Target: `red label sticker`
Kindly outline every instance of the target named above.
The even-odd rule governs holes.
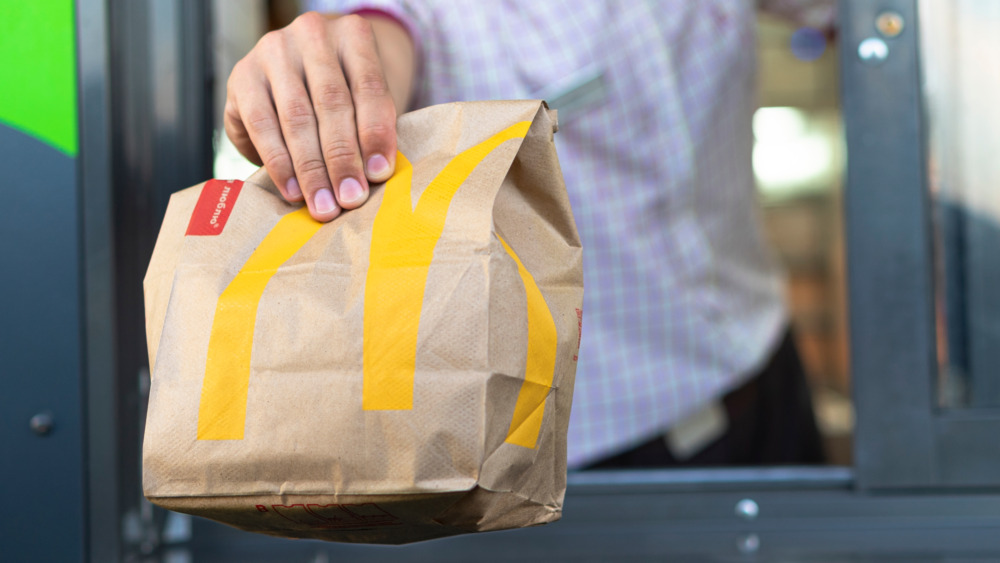
[[[205,183],[193,212],[185,235],[206,236],[217,235],[222,232],[238,196],[243,186],[243,182],[239,180],[221,180],[213,179]]]

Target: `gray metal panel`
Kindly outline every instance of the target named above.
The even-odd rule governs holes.
[[[3,384],[0,400],[0,480],[4,484],[0,514],[3,559],[13,561],[79,561],[84,559],[84,494],[80,284],[79,237],[76,160],[35,138],[0,124],[0,163],[3,167],[4,204],[0,206],[0,259],[3,265],[0,277],[0,366]],[[54,424],[49,435],[37,435],[28,427],[33,415],[50,412]]]
[[[935,432],[939,478],[939,484],[943,486],[966,487],[997,487],[1000,476],[1000,440],[997,435],[1000,431],[1000,413],[995,409],[987,410],[958,410],[941,413],[935,419]]]
[[[111,88],[112,159],[111,168],[114,205],[113,229],[115,262],[115,321],[118,331],[117,336],[114,414],[118,422],[116,436],[116,470],[118,474],[118,510],[114,524],[119,527],[122,553],[126,557],[136,557],[151,535],[154,524],[150,513],[141,511],[142,502],[140,470],[143,395],[140,389],[140,372],[146,362],[141,281],[155,234],[150,224],[158,224],[159,220],[152,201],[155,197],[152,163],[157,154],[153,139],[158,135],[152,109],[152,58],[156,54],[152,48],[148,1],[107,2],[110,55],[109,84]],[[179,66],[171,75],[175,77],[184,69]]]
[[[964,222],[963,254],[964,260],[965,318],[968,324],[964,329],[968,344],[970,391],[971,405],[981,407],[1000,407],[1000,251],[1000,225],[991,217],[969,211]]]
[[[937,228],[936,247],[939,253],[938,259],[942,297],[945,314],[944,327],[946,334],[947,354],[946,379],[945,384],[939,387],[936,404],[945,408],[968,406],[970,401],[968,317],[969,313],[966,288],[967,262],[965,255],[966,245],[965,239],[967,216],[967,211],[957,204],[937,196],[934,202],[934,218]],[[951,154],[942,154],[939,158],[952,158]]]
[[[80,151],[79,158],[80,213],[82,228],[83,295],[84,321],[87,477],[87,553],[90,561],[117,561],[121,559],[121,512],[119,504],[118,429],[115,348],[114,263],[110,137],[110,105],[107,11],[104,0],[77,0],[77,33]]]
[[[108,24],[111,155],[110,173],[113,187],[114,293],[115,356],[114,401],[118,518],[107,525],[118,527],[123,558],[136,558],[155,549],[163,514],[142,498],[140,469],[141,441],[149,382],[145,334],[142,282],[170,193],[206,179],[211,175],[212,149],[211,93],[209,3],[198,0],[131,0],[106,3]]]
[[[845,129],[849,156],[845,202],[851,330],[852,381],[857,418],[855,456],[859,485],[864,488],[931,486],[937,482],[932,418],[933,382],[936,370],[929,196],[925,181],[924,134],[921,123],[921,94],[918,68],[917,11],[914,0],[850,0],[841,2],[841,56]],[[867,37],[877,37],[874,21],[884,9],[899,12],[907,23],[898,38],[886,39],[889,55],[881,64],[866,64],[858,58],[858,44]]]
[[[239,531],[200,519],[194,519],[195,540],[189,545],[170,548],[163,553],[187,554],[197,561],[397,561],[616,561],[937,561],[944,557],[977,557],[987,561],[1000,559],[1000,496],[865,496],[852,491],[844,469],[807,469],[747,470],[593,472],[571,474],[563,521],[537,528],[472,535],[401,546],[367,546],[278,539]],[[735,509],[742,500],[751,499],[760,511],[755,518],[740,517]],[[773,483],[784,477],[798,490],[756,489],[752,482]],[[703,485],[691,487],[695,474],[701,473]]]

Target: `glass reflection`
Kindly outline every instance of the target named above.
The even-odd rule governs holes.
[[[919,5],[924,102],[928,126],[928,175],[934,211],[939,357],[938,405],[945,408],[1000,406],[1000,155],[1000,21],[1000,2],[989,0],[958,0],[951,2],[921,0]]]

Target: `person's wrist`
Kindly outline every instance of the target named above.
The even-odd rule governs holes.
[[[420,63],[418,54],[419,37],[413,23],[397,14],[376,8],[362,8],[351,13],[360,16],[371,22],[379,46],[383,67],[398,114],[405,113],[409,108]]]

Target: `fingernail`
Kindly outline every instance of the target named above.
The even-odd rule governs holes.
[[[291,178],[286,185],[286,192],[289,198],[298,198],[301,194],[301,190],[297,181],[295,178]]]
[[[368,175],[372,177],[382,177],[389,169],[389,162],[382,154],[376,154],[368,159],[367,167]]]
[[[314,204],[316,212],[322,214],[326,214],[337,210],[337,206],[332,193],[329,189],[324,188],[317,191],[314,197]]]
[[[339,189],[340,199],[342,203],[355,203],[364,197],[364,190],[361,184],[354,178],[347,178],[341,182]]]

